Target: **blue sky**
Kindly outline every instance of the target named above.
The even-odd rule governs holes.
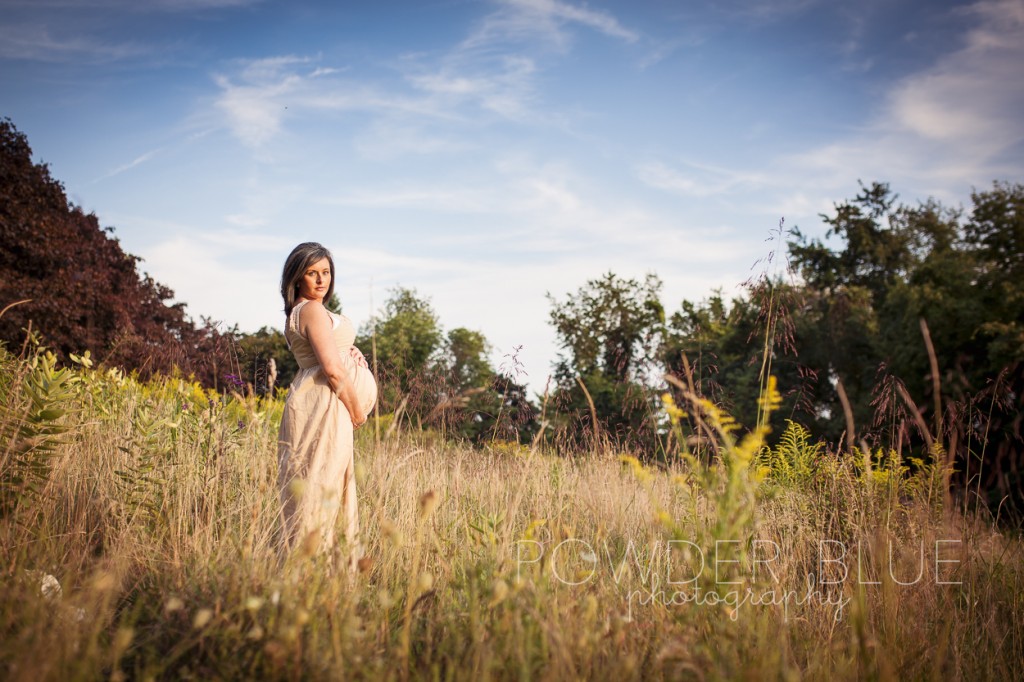
[[[10,117],[75,202],[113,228],[126,250],[144,258],[141,268],[172,288],[194,317],[209,316],[249,331],[283,323],[277,286],[284,257],[298,241],[319,240],[335,252],[344,311],[361,325],[397,283],[429,296],[446,329],[462,326],[483,331],[494,346],[495,365],[517,345],[532,387],[540,391],[556,353],[546,292],[562,297],[605,272],[640,278],[650,270],[662,277],[668,310],[722,288],[730,294],[773,246],[766,241],[782,220],[813,236],[824,233],[818,214],[858,192],[858,181],[888,181],[906,202],[934,197],[950,205],[967,204],[972,188],[987,189],[994,180],[1024,181],[1024,1],[778,0],[583,2],[572,0],[422,0],[418,2],[350,2],[246,0],[0,0],[0,115]]]

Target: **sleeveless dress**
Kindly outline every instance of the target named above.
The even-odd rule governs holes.
[[[290,551],[309,539],[319,552],[330,552],[335,544],[335,532],[339,517],[349,553],[348,564],[351,569],[360,553],[353,443],[353,425],[348,410],[332,390],[309,341],[299,331],[299,312],[307,301],[301,301],[293,309],[287,320],[285,336],[300,368],[290,386],[280,426],[278,448],[278,484],[282,500],[283,547]],[[355,329],[347,317],[328,312],[332,319],[334,339],[345,371],[349,372],[365,414],[371,411],[377,396],[377,385],[360,352],[354,347]]]

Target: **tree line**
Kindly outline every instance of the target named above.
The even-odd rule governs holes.
[[[652,454],[665,446],[654,394],[668,390],[681,405],[681,384],[729,411],[742,425],[755,426],[768,374],[775,376],[784,399],[776,418],[794,420],[839,449],[900,454],[906,462],[943,459],[962,489],[980,494],[993,509],[1006,504],[1024,511],[1021,474],[1024,446],[1024,185],[995,182],[991,189],[972,192],[970,208],[950,208],[932,199],[915,205],[904,204],[886,183],[872,183],[822,217],[828,228],[824,240],[780,228],[769,260],[784,259],[785,267],[766,270],[746,283],[744,294],[728,300],[719,292],[666,313],[660,299],[661,281],[653,274],[642,280],[620,278],[609,272],[560,301],[552,298],[551,320],[564,352],[556,369],[562,429],[577,439],[587,424]],[[677,380],[666,385],[664,374]]]
[[[380,409],[398,418],[474,441],[531,441],[540,431],[547,442],[566,452],[589,448],[596,439],[610,440],[656,459],[673,455],[659,396],[666,392],[681,400],[680,384],[723,407],[747,427],[759,422],[758,401],[769,374],[776,376],[784,399],[775,419],[797,421],[837,448],[893,449],[908,457],[948,457],[962,484],[974,484],[994,507],[1006,499],[1020,504],[1024,397],[1024,185],[1000,182],[972,194],[970,207],[950,207],[933,200],[907,205],[884,183],[874,182],[821,217],[828,228],[824,240],[779,227],[769,259],[775,265],[744,284],[744,293],[728,299],[720,292],[667,309],[656,273],[636,280],[605,272],[565,295],[549,294],[549,319],[561,349],[546,395],[528,396],[515,352],[493,368],[490,345],[482,332],[462,327],[444,330],[428,298],[404,286],[391,290],[383,307],[359,331],[357,342],[375,369],[381,386]],[[44,164],[34,164],[26,138],[6,119],[0,123],[0,339],[12,348],[24,342],[28,328],[61,357],[89,349],[98,360],[146,375],[177,372],[225,390],[261,390],[270,358],[276,363],[276,390],[286,387],[297,369],[280,331],[268,326],[252,334],[218,327],[212,320],[193,321],[170,289],[137,272],[140,258],[124,253],[111,230],[70,202]]]

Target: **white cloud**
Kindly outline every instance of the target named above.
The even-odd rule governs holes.
[[[283,92],[282,88],[267,89],[232,85],[226,79],[218,78],[217,83],[224,91],[217,104],[224,112],[228,118],[228,122],[234,134],[247,144],[257,147],[279,131],[283,106],[275,101],[275,96]]]
[[[674,238],[651,242],[649,234],[626,229],[621,231],[632,247],[597,256],[593,250],[577,248],[569,253],[542,262],[525,258],[494,239],[485,240],[486,255],[453,250],[449,255],[433,256],[418,253],[414,244],[401,247],[399,239],[385,248],[357,242],[320,239],[333,252],[339,273],[338,290],[346,314],[361,327],[384,302],[389,289],[397,285],[415,288],[431,300],[446,330],[461,326],[483,331],[494,346],[492,363],[496,366],[519,345],[531,390],[541,392],[557,353],[554,334],[547,323],[548,292],[561,299],[590,280],[610,270],[623,277],[641,277],[653,269],[666,279],[663,301],[672,309],[684,298],[696,299],[705,295],[709,288],[744,278],[746,273],[721,268],[736,255],[728,243],[731,235],[705,231],[678,231]],[[170,285],[195,318],[202,314],[251,331],[268,324],[279,328],[283,322],[278,287],[279,270],[287,253],[304,235],[258,235],[249,230],[200,230],[164,225],[161,232],[168,236],[147,247],[144,267],[156,280]]]
[[[491,89],[491,84],[488,80],[480,78],[475,79],[462,76],[452,76],[440,74],[429,74],[420,76],[415,76],[410,79],[413,85],[423,90],[433,93],[449,95],[470,96],[477,96]]]
[[[278,279],[283,258],[294,245],[290,240],[255,239],[249,233],[208,231],[197,232],[193,229],[181,228],[168,233],[168,237],[148,247],[143,267],[155,280],[169,285],[174,290],[176,301],[186,302],[188,313],[197,320],[201,314],[230,325],[237,323],[244,330],[252,331],[268,324],[280,326],[278,320],[282,315]]]
[[[1020,158],[1010,166],[1006,160],[1024,140],[1024,78],[1024,0],[1001,0],[974,4],[964,14],[978,23],[966,32],[962,44],[930,67],[896,82],[884,99],[879,111],[860,133],[793,157],[785,161],[812,175],[812,182],[830,187],[851,182],[851,173],[866,180],[884,179],[939,193],[952,186],[984,185],[1009,173],[1018,176],[1024,171]]]
[[[214,75],[215,83],[222,89],[216,105],[222,110],[233,133],[249,146],[259,147],[279,132],[288,101],[302,89],[308,77],[291,72],[290,67],[307,64],[309,59],[292,56],[282,56],[243,62],[237,83],[223,75]]]

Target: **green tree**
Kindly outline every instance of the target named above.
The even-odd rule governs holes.
[[[476,443],[500,440],[524,442],[530,439],[536,426],[536,410],[527,397],[525,387],[515,382],[514,378],[495,372],[489,360],[492,347],[481,332],[459,327],[449,331],[443,348],[434,366],[436,376],[443,380],[435,422],[442,424],[446,432]]]
[[[634,279],[622,279],[610,272],[597,279],[590,280],[574,294],[570,294],[564,302],[560,302],[548,292],[547,297],[551,303],[550,322],[555,328],[560,347],[566,352],[560,356],[556,372],[562,384],[572,384],[574,376],[601,373],[614,381],[625,382],[644,378],[645,364],[653,358],[664,323],[664,310],[659,298],[662,284],[656,274],[648,274],[642,282]]]
[[[811,419],[817,432],[835,441],[848,428],[837,390],[840,381],[851,404],[855,427],[862,435],[875,420],[880,373],[901,377],[927,375],[927,356],[921,337],[919,317],[938,317],[936,293],[955,279],[954,272],[963,272],[959,257],[957,215],[932,201],[915,208],[900,205],[888,184],[876,182],[862,189],[854,199],[835,205],[835,214],[821,216],[829,228],[826,236],[839,239],[841,248],[832,248],[817,240],[807,240],[797,229],[790,245],[789,257],[805,282],[804,305],[795,327],[801,360],[816,379],[810,391]],[[914,384],[912,394],[922,398],[922,387]]]
[[[441,346],[442,334],[437,315],[428,299],[419,296],[415,289],[399,287],[391,290],[383,308],[358,335],[356,344],[365,354],[372,367],[376,367],[381,393],[379,397],[381,409],[394,410],[404,399],[409,410],[422,416],[436,405],[431,403],[436,397],[437,378],[430,363]]]
[[[293,354],[288,346],[283,332],[265,325],[258,332],[237,335],[238,359],[245,380],[256,386],[264,385],[267,379],[268,363],[273,358],[276,372],[275,388],[287,388],[298,371],[298,366]]]
[[[898,204],[886,185],[876,183],[853,201],[838,205],[835,216],[824,216],[832,234],[843,240],[837,249],[797,236],[790,253],[805,278],[807,306],[798,323],[801,357],[820,375],[816,397],[817,431],[834,439],[844,427],[834,383],[841,378],[850,399],[859,436],[884,435],[883,442],[921,448],[923,434],[893,387],[901,382],[925,420],[929,437],[940,436],[945,447],[957,447],[958,466],[964,481],[972,479],[985,450],[986,487],[1000,497],[1009,495],[1023,509],[1018,478],[1011,473],[1020,469],[1024,415],[1022,365],[1024,358],[1024,217],[1024,186],[997,182],[990,191],[972,193],[972,209],[966,214],[930,200],[913,207]],[[925,324],[938,373],[933,372],[921,321]]]
[[[964,241],[972,250],[977,262],[975,286],[986,310],[991,311],[987,320],[977,329],[979,341],[984,346],[988,360],[988,372],[1020,362],[1024,355],[1024,185],[996,182],[990,191],[972,193],[974,209],[965,227]]]
[[[664,327],[664,311],[659,298],[662,282],[653,274],[648,274],[643,281],[620,278],[610,272],[597,279],[591,280],[561,303],[548,293],[551,304],[550,322],[555,329],[562,352],[554,372],[558,383],[552,402],[560,414],[555,421],[554,438],[572,449],[579,447],[595,436],[610,436],[614,439],[641,448],[656,449],[657,428],[650,402],[652,392],[646,384]]]
[[[337,293],[338,292],[333,292],[328,300],[324,304],[325,308],[331,312],[338,314],[342,314],[342,305]]]
[[[793,285],[762,278],[749,285],[745,296],[737,296],[727,303],[719,291],[699,303],[683,301],[681,308],[669,317],[659,354],[666,371],[693,389],[695,394],[725,408],[743,427],[753,427],[759,418],[758,403],[765,373],[776,376],[784,401],[776,411],[777,425],[785,417],[793,418],[800,410],[806,410],[809,404],[807,374],[807,369],[796,352],[794,333],[794,315],[798,314],[803,292]],[[670,389],[679,404],[687,404],[680,397],[681,391],[673,385]]]
[[[694,393],[724,407],[743,424],[751,424],[756,405],[757,369],[755,362],[758,349],[748,341],[757,316],[753,305],[746,298],[735,298],[729,305],[719,291],[699,304],[684,300],[680,308],[669,317],[659,354],[666,371],[687,385],[691,380]],[[670,387],[680,404],[686,404],[680,398],[678,389]],[[746,404],[751,393],[755,393],[753,404]]]
[[[853,199],[835,205],[835,214],[831,216],[822,214],[821,218],[829,226],[825,238],[837,238],[843,242],[842,250],[831,249],[819,240],[805,238],[798,229],[793,231],[795,239],[789,245],[790,259],[798,268],[805,282],[813,288],[827,294],[844,287],[862,287],[870,291],[874,305],[880,304],[891,284],[905,277],[912,266],[914,237],[909,226],[901,218],[901,209],[895,208],[897,197],[890,189],[888,184],[875,182],[868,187],[861,185],[861,192]]]
[[[455,390],[460,391],[487,386],[492,380],[495,372],[488,359],[491,348],[485,337],[481,332],[460,327],[448,331],[442,365],[447,372]]]

